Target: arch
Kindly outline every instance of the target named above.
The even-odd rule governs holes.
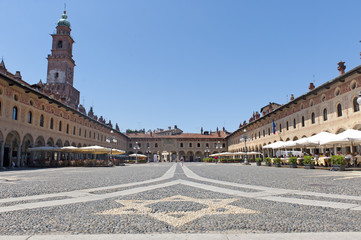
[[[197,151],[195,154],[195,161],[201,161],[202,159],[202,152],[201,151]]]
[[[337,134],[344,132],[346,130],[344,128],[340,128],[334,133]]]
[[[76,147],[76,143],[74,142],[72,142],[71,146]]]
[[[81,142],[80,144],[79,142],[78,147],[82,147]]]
[[[294,141],[298,140],[298,137],[296,136],[293,138],[293,142]]]
[[[16,131],[11,131],[7,136],[5,140],[4,155],[3,166],[5,167],[9,167],[13,165],[14,163],[17,167],[18,166],[20,165],[20,161],[19,154],[21,152],[20,145],[20,136],[18,132]]]
[[[192,151],[188,151],[187,154],[186,162],[188,159],[189,162],[193,162],[194,160],[194,153]]]
[[[58,147],[62,147],[63,145],[61,139],[58,139],[55,145]]]
[[[35,141],[35,146],[37,147],[41,146],[45,146],[45,140],[43,136],[38,136]]]
[[[54,146],[54,142],[53,138],[49,137],[46,143],[47,146]]]
[[[286,141],[290,141],[290,138],[287,138]]]
[[[34,143],[33,137],[29,134],[26,134],[23,139],[22,144],[22,150],[21,148],[22,156],[22,160],[26,162],[24,163],[23,161],[21,164],[22,166],[27,165],[29,165],[29,161],[30,161],[31,154],[29,150],[29,148],[33,147]]]
[[[361,124],[357,124],[352,128],[356,130],[361,130]]]
[[[64,146],[70,146],[69,141],[67,139],[64,143]]]
[[[186,155],[184,151],[180,151],[179,154],[179,160],[181,158],[185,159],[185,157]]]

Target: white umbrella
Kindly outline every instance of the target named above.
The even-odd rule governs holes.
[[[79,148],[72,146],[65,146],[67,147],[63,147],[59,150],[67,152],[75,151]]]
[[[247,154],[251,155],[255,155],[264,154],[260,152],[256,152],[252,151],[253,152],[247,152]]]
[[[281,141],[277,141],[277,142],[272,143],[263,147],[264,148],[277,149],[282,147],[285,142]]]
[[[102,146],[98,146],[94,145],[96,146],[92,146],[82,147],[78,148],[76,151],[88,153],[99,154],[105,154],[110,153],[111,149],[110,148],[100,147]]]
[[[148,156],[141,154],[130,154],[129,157],[145,157],[145,158]]]
[[[287,141],[282,144],[280,148],[288,148],[297,146],[296,142],[294,141],[290,141],[292,140],[288,141]]]
[[[321,142],[325,141],[337,135],[331,133],[325,132],[321,132],[317,134],[308,138],[307,142],[307,146],[314,146],[321,145]]]
[[[339,144],[343,145],[350,144],[351,146],[356,142],[361,142],[361,131],[356,130],[352,129],[349,129],[341,133],[326,139],[323,139],[320,143],[321,145],[325,145],[334,144],[332,145]]]

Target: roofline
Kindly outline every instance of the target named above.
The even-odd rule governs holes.
[[[2,77],[9,82],[11,82],[15,85],[20,86],[18,87],[24,88],[28,91],[40,96],[44,98],[50,102],[57,104],[64,108],[68,111],[72,111],[80,116],[97,124],[99,124],[106,128],[107,128],[129,139],[129,137],[119,131],[108,126],[94,119],[93,119],[77,110],[43,93],[39,92],[39,91],[28,86],[0,72],[0,76]]]
[[[342,75],[340,75],[329,81],[309,91],[304,94],[285,104],[281,105],[281,106],[256,120],[251,122],[246,125],[239,128],[235,131],[226,137],[226,139],[227,139],[235,134],[240,131],[258,122],[283,109],[293,104],[297,104],[295,103],[300,100],[305,100],[306,97],[312,94],[316,95],[318,91],[328,86],[337,82],[337,81],[341,81],[342,82],[346,78],[355,72],[356,72],[361,75],[361,71],[357,71],[361,69],[361,65],[360,65],[356,67],[347,72]]]

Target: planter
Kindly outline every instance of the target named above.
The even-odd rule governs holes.
[[[297,168],[297,164],[290,164],[290,168]]]
[[[345,165],[332,165],[332,170],[337,171],[345,171]]]
[[[268,166],[272,166],[272,164],[273,163],[269,162],[265,164]]]
[[[261,166],[261,162],[256,162],[257,166]]]
[[[277,167],[281,167],[281,164],[279,163],[275,163],[274,166]]]
[[[307,169],[315,169],[314,165],[312,164],[304,164],[306,170]]]

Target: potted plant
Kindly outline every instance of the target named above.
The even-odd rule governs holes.
[[[297,157],[293,156],[291,158],[290,156],[289,163],[291,168],[297,168]]]
[[[303,164],[305,165],[305,169],[312,169],[316,168],[314,166],[314,161],[312,156],[310,156],[306,155],[305,157],[304,155]]]
[[[270,157],[266,157],[265,160],[265,162],[267,166],[271,166],[271,158]]]
[[[257,166],[261,166],[262,160],[262,158],[257,158],[255,159]]]
[[[223,163],[227,163],[227,159],[222,158],[221,160],[220,158],[220,162]]]
[[[276,168],[277,167],[281,167],[281,159],[279,158],[275,158],[274,157],[273,162]]]
[[[333,168],[331,169],[338,171],[345,171],[345,167],[346,163],[345,156],[341,155],[333,155],[331,158],[331,163]]]

